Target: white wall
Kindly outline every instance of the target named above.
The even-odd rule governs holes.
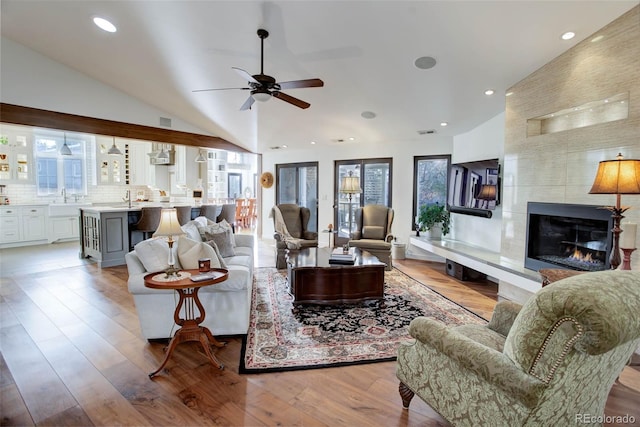
[[[263,154],[263,171],[269,171],[275,174],[275,164],[315,161],[319,161],[319,198],[318,227],[320,231],[333,221],[334,161],[341,160],[393,157],[392,194],[392,205],[395,215],[392,231],[400,242],[407,243],[411,231],[413,195],[413,166],[414,156],[445,154],[451,153],[453,138],[431,135],[417,141],[389,141],[388,143],[371,145],[364,142],[346,142],[339,144],[311,145],[306,150],[271,150]],[[275,202],[275,185],[269,189],[263,189],[263,203],[261,215],[263,223],[263,238],[273,237],[273,221],[267,216]],[[327,235],[320,233],[319,240],[328,239]]]
[[[154,108],[110,86],[104,84],[59,63],[22,45],[3,37],[1,41],[0,84],[0,100],[5,103],[110,120],[156,127],[161,127],[159,123],[160,117],[170,118],[172,122],[171,129],[208,135],[209,133],[172,116],[168,113]]]
[[[469,132],[454,137],[453,144],[452,163],[457,163],[498,158],[502,164],[504,144],[504,136],[505,116],[503,112]],[[477,217],[461,214],[452,214],[452,231],[449,237],[471,244],[483,247],[490,251],[501,252],[502,203],[492,212],[492,218]]]

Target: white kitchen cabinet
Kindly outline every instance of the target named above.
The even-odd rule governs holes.
[[[131,185],[148,185],[155,186],[155,166],[151,165],[149,154],[152,150],[152,145],[150,142],[136,141],[138,140],[129,142],[129,175]]]
[[[35,179],[33,163],[33,147],[30,141],[30,135],[17,133],[5,125],[3,125],[0,131],[0,183],[4,184],[13,183],[29,184],[34,183]]]
[[[46,226],[47,214],[47,208],[42,206],[25,207],[21,207],[22,213],[22,233],[23,231],[22,240],[25,241],[35,241],[47,239],[47,230]]]
[[[198,184],[201,175],[200,170],[201,164],[194,161],[200,152],[200,148],[175,145],[175,162],[173,166],[169,166],[169,173],[173,175],[170,177],[171,185],[171,193],[176,194],[189,196],[192,194],[185,191],[195,189]]]
[[[207,153],[207,180],[208,184],[207,189],[207,197],[210,199],[223,199],[228,197],[227,178],[227,153],[224,151],[211,151]]]
[[[79,239],[79,215],[66,217],[51,217],[49,223],[49,241],[51,242],[69,240],[75,240]]]
[[[40,205],[34,205],[32,206],[3,206],[0,210],[0,243],[1,247],[19,246],[33,244],[47,243],[47,207]]]
[[[2,207],[0,210],[0,244],[8,243],[19,242],[21,238],[20,221],[19,212],[18,214],[19,209],[12,207]]]
[[[128,160],[126,144],[121,142],[116,144],[123,154],[108,154],[108,151],[116,140],[114,138],[102,136],[97,136],[96,141],[97,147],[96,151],[97,185],[127,185],[129,180],[128,170],[126,162]]]

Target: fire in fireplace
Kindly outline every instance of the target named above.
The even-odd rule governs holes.
[[[525,259],[525,267],[536,271],[542,268],[560,268],[587,271],[596,271],[609,269],[609,254],[611,246],[613,224],[610,211],[597,206],[585,205],[529,202],[527,209],[527,229]]]

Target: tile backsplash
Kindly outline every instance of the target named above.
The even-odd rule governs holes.
[[[160,201],[160,196],[159,191],[150,189],[146,186],[129,186],[108,185],[92,186],[88,189],[88,195],[80,200],[95,203],[105,204],[114,203],[123,203],[127,190],[130,190],[134,201],[138,192],[144,192],[146,198],[152,201]],[[20,204],[36,204],[63,203],[62,195],[55,196],[37,196],[36,185],[22,184],[6,184],[4,194],[9,200],[11,205]],[[68,201],[74,199],[68,197]]]

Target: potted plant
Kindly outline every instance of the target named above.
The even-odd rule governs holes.
[[[437,203],[429,205],[422,205],[420,208],[419,220],[422,230],[428,230],[432,239],[439,239],[443,235],[447,235],[450,231],[451,220],[450,213],[445,206]]]

